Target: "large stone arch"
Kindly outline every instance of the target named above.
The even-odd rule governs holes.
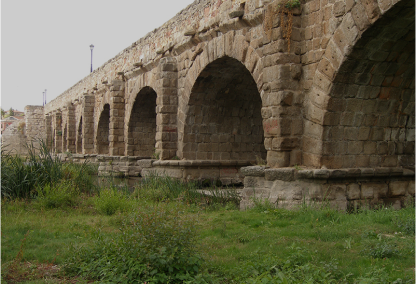
[[[100,113],[100,115],[97,127],[96,136],[96,153],[99,154],[104,154],[108,155],[109,153],[109,149],[110,143],[109,139],[110,125],[110,103],[109,105],[108,103],[103,105],[102,110],[98,113]]]
[[[127,133],[126,154],[129,156],[151,156],[154,152],[156,140],[155,138],[156,134],[156,105],[157,95],[154,89],[148,86],[141,89],[137,94],[133,104],[129,110],[129,119],[127,125]]]
[[[305,101],[305,131],[303,139],[303,162],[306,166],[336,168],[414,166],[414,0],[402,0],[393,5],[380,5],[373,3],[356,2],[349,13],[344,15],[341,23],[334,33],[316,70],[312,87]]]
[[[249,160],[254,161],[258,158],[266,159],[266,151],[264,147],[264,139],[261,112],[262,102],[258,86],[251,73],[243,63],[238,60],[228,56],[223,56],[203,66],[198,67],[202,69],[184,99],[181,103],[182,108],[179,109],[179,146],[178,157],[187,159],[208,160]]]

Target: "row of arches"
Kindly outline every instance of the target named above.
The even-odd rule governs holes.
[[[225,56],[208,65],[198,78],[192,89],[188,107],[186,122],[181,130],[184,134],[181,138],[180,158],[206,160],[256,160],[256,158],[266,159],[261,112],[262,104],[259,92],[256,84],[250,73],[242,63],[235,59]],[[125,155],[132,156],[151,157],[155,152],[157,128],[157,93],[152,87],[146,86],[137,93],[126,124],[127,129],[125,140]],[[110,103],[105,103],[102,108],[95,131],[95,148],[96,154],[108,155],[110,147],[110,128],[111,118]],[[76,153],[82,153],[83,135],[83,117],[79,116],[76,135]]]
[[[190,160],[238,160],[252,161],[269,158],[284,160],[279,166],[299,165],[330,168],[414,166],[415,121],[414,116],[414,0],[403,0],[368,27],[357,26],[351,13],[347,13],[329,41],[321,59],[317,61],[315,74],[307,79],[305,74],[297,75],[291,63],[265,66],[267,60],[263,60],[253,48],[245,46],[244,37],[236,36],[229,42],[243,41],[242,49],[216,49],[216,45],[224,47],[225,39],[213,39],[187,68],[184,82],[180,83],[178,67],[166,66],[155,72],[175,71],[175,85],[168,85],[172,78],[168,76],[159,82],[141,83],[142,88],[116,95],[129,102],[121,102],[122,111],[107,99],[96,103],[93,123],[81,111],[76,120],[76,153],[86,153],[86,145],[93,145],[90,153],[110,155],[116,142],[123,145],[122,155],[149,157],[159,150],[168,149],[170,154],[163,159],[169,159],[175,157]],[[176,101],[170,110],[163,109],[163,103],[167,100]],[[169,96],[161,89],[162,85],[175,91]],[[69,131],[63,130],[63,139],[69,139]],[[124,121],[120,128],[120,120],[114,120],[118,115]],[[86,137],[86,128],[93,137]],[[215,52],[209,53],[212,46]],[[158,79],[164,74],[157,74]]]

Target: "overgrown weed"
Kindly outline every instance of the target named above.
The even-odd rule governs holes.
[[[200,272],[200,268],[203,262],[196,249],[196,235],[195,220],[191,217],[184,215],[181,207],[174,209],[160,202],[157,206],[149,207],[141,207],[127,217],[121,227],[119,233],[108,235],[98,231],[94,234],[92,245],[88,247],[72,247],[73,255],[64,265],[65,270],[72,275],[78,275],[103,282],[109,281],[113,283],[135,283],[139,280],[150,283],[184,283],[191,280]]]

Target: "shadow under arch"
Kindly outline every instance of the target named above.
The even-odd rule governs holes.
[[[81,115],[80,119],[76,132],[76,153],[81,154],[82,154],[82,143],[83,139],[82,134],[82,117]]]
[[[157,95],[154,89],[148,86],[141,89],[137,95],[134,103],[132,107],[128,124],[128,128],[126,148],[126,154],[129,156],[135,156],[150,157],[154,153],[156,133],[156,101]]]
[[[109,104],[105,104],[101,113],[100,118],[98,123],[96,141],[97,150],[97,154],[109,154],[109,134],[110,112],[110,106]]]
[[[381,167],[414,167],[415,139],[415,112],[414,108],[415,88],[415,46],[414,41],[415,11],[415,1],[403,0],[386,13],[364,32],[340,67],[333,81],[333,85],[329,92],[328,105],[324,120],[322,146],[322,165],[331,168]]]
[[[264,137],[261,114],[262,102],[257,85],[248,69],[238,60],[225,56],[210,63],[202,70],[191,89],[188,104],[185,110],[185,119],[182,132],[179,141],[179,157],[192,160],[235,160],[256,161],[256,158],[266,159],[266,152],[263,141]]]

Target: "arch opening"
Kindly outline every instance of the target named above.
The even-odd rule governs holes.
[[[415,129],[415,113],[414,109],[415,91],[415,61],[414,28],[415,24],[414,11],[414,1],[403,1],[389,11],[364,33],[340,68],[335,78],[328,105],[327,124],[324,128],[324,138],[322,150],[322,164],[330,168],[379,167],[414,167]],[[407,7],[413,2],[412,8]]]
[[[77,129],[76,144],[76,153],[81,154],[82,154],[82,122],[82,118],[81,116],[80,121]]]
[[[63,147],[62,150],[63,152],[67,152],[68,150],[68,126],[66,123],[64,126],[62,138]]]
[[[266,151],[264,145],[264,138],[261,113],[262,103],[256,83],[247,68],[238,60],[228,57],[223,57],[209,64],[200,74],[192,88],[187,109],[183,134],[182,149],[183,158],[201,160],[239,160],[254,161],[258,158],[266,159]]]
[[[134,103],[132,107],[131,113],[128,125],[127,150],[127,156],[139,156],[148,157],[153,154],[156,141],[155,142],[156,130],[156,103],[157,93],[150,87],[144,87],[137,95]]]
[[[97,153],[100,154],[109,154],[109,134],[110,112],[110,106],[109,104],[105,104],[99,120],[97,132]]]

